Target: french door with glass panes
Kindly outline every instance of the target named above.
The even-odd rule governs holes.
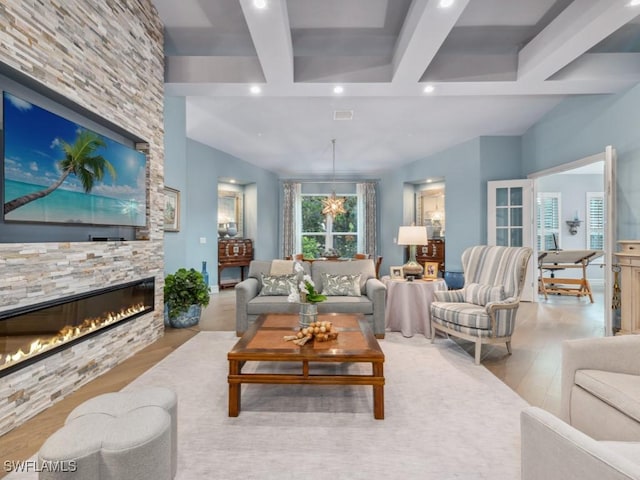
[[[503,246],[525,246],[533,248],[534,235],[532,209],[534,194],[533,180],[522,179],[520,180],[488,181],[487,244]],[[521,298],[525,301],[535,301],[537,290],[534,259],[532,258],[529,263],[526,279]]]

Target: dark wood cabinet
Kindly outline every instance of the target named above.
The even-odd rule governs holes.
[[[236,282],[230,282],[222,283],[221,278],[222,271],[226,268],[236,267],[240,268],[241,277],[241,281],[244,280],[244,267],[248,267],[253,257],[253,247],[252,240],[248,239],[242,239],[226,238],[218,240],[218,284],[220,289],[227,287],[235,286]]]
[[[445,267],[445,241],[442,239],[433,239],[429,241],[428,245],[418,245],[416,248],[416,261],[423,266],[425,262],[438,262],[439,266],[438,270],[444,275]]]

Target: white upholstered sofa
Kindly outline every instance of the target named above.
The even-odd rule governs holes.
[[[561,419],[536,407],[526,408],[521,415],[521,434],[522,480],[562,480],[573,478],[584,480],[606,480],[631,479],[640,480],[640,335],[570,340],[563,342],[562,348],[561,407]]]
[[[355,296],[339,295],[328,296],[327,300],[318,304],[318,313],[356,313],[363,314],[365,319],[368,320],[376,337],[384,339],[385,329],[386,286],[376,278],[375,263],[370,259],[364,260],[338,261],[327,261],[301,262],[306,273],[310,274],[319,292],[323,291],[323,274],[334,275],[360,275],[360,295]],[[248,278],[235,286],[236,298],[236,333],[239,337],[245,332],[251,323],[255,321],[260,314],[273,313],[299,313],[299,304],[289,302],[287,294],[271,295],[261,295],[263,275],[272,276],[272,261],[253,260],[250,264]],[[278,261],[279,269],[283,261]]]
[[[589,480],[640,480],[640,442],[606,441],[599,441],[587,435],[548,412],[537,407],[527,407],[521,414],[521,480],[566,480],[570,479]]]
[[[562,342],[561,415],[563,420],[597,440],[620,440],[640,442],[640,335],[622,336],[573,340]]]

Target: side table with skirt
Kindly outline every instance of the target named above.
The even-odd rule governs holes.
[[[430,280],[415,280],[411,282],[405,280],[391,279],[388,275],[381,279],[387,289],[386,307],[385,314],[387,331],[400,331],[404,337],[412,337],[415,333],[424,334],[427,339],[432,337],[430,313],[430,308],[435,291],[447,290],[446,282],[441,278]]]

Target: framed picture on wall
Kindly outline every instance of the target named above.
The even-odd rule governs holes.
[[[164,191],[165,195],[164,216],[164,231],[174,232],[178,232],[180,227],[180,191],[169,187],[165,187]]]
[[[424,267],[424,278],[433,279],[437,278],[438,272],[439,263],[437,262],[425,262]]]

